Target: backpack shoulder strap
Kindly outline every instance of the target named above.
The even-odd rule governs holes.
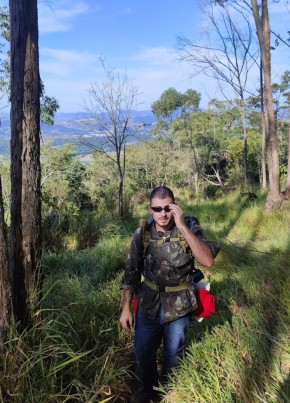
[[[148,221],[145,219],[139,219],[139,226],[142,230],[143,242],[143,256],[145,256],[145,254],[150,242],[150,226],[152,222],[153,221]]]
[[[191,253],[188,243],[184,236],[180,230],[178,230],[178,239],[185,253]],[[185,216],[185,222],[188,228],[190,225],[191,221],[197,221],[197,218],[193,216]]]
[[[153,221],[152,218],[148,221],[145,219],[140,219],[139,221],[139,225],[142,229],[143,237],[143,245],[144,247],[143,252],[144,257],[150,242],[155,242],[157,241],[151,239],[150,231],[150,227]],[[171,237],[170,240],[172,242],[178,241],[182,247],[185,253],[186,253],[190,252],[188,243],[184,236],[180,230],[178,230],[177,235],[177,237]],[[190,222],[193,221],[197,221],[197,218],[193,216],[185,216],[185,221],[187,226],[190,227]]]

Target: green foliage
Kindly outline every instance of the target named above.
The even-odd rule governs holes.
[[[4,209],[7,214],[10,206],[10,172],[9,165],[7,164],[0,163],[0,172],[2,184],[2,194],[4,206]]]
[[[50,97],[45,94],[45,89],[43,84],[41,80],[41,95],[40,99],[41,113],[41,122],[49,125],[53,125],[54,124],[54,120],[55,114],[59,108],[59,104],[56,98],[54,97]]]
[[[164,120],[160,119],[154,126],[152,130],[152,133],[157,140],[163,140],[168,142],[172,141],[172,140],[169,133],[170,129],[170,126],[168,122]]]
[[[9,14],[8,10],[6,6],[0,6],[0,89],[1,87],[0,99],[4,97],[7,93],[9,88],[10,77],[9,72],[9,52],[8,45],[10,38],[9,25]]]
[[[286,401],[290,391],[287,381],[289,374],[289,318],[288,313],[290,301],[288,265],[290,250],[290,238],[286,229],[290,223],[289,211],[276,211],[270,215],[263,210],[264,195],[259,195],[254,203],[247,198],[236,193],[218,201],[192,207],[192,211],[199,217],[207,235],[222,242],[222,250],[213,269],[206,271],[206,279],[211,281],[211,289],[216,298],[217,312],[199,324],[194,324],[189,336],[187,353],[175,380],[171,383],[172,391],[163,401],[180,403],[217,401],[226,402],[279,402]]]
[[[225,174],[221,168],[221,161],[226,162],[226,154],[223,147],[222,137],[219,131],[219,116],[213,111],[199,111],[191,113],[183,113],[180,118],[174,121],[172,125],[172,134],[177,140],[183,150],[189,150],[191,154],[191,170],[195,177],[195,182],[196,196],[198,193],[200,185],[204,187],[206,182],[215,185],[223,186],[224,178]]]
[[[115,274],[122,269],[124,261],[126,242],[120,235],[120,227],[111,223],[103,227],[101,233],[102,237],[94,248],[84,251],[79,251],[73,250],[57,254],[53,253],[45,254],[43,263],[46,275],[54,281],[64,276],[67,278],[73,277],[78,279],[83,278],[92,283],[91,287],[97,287],[99,283],[112,279]],[[112,232],[113,225],[115,232]]]
[[[152,111],[155,116],[159,118],[161,117],[168,118],[172,117],[173,113],[179,109],[181,107],[182,103],[182,97],[180,93],[173,88],[169,88],[169,89],[165,91],[161,94],[160,99],[154,102],[151,106]]]
[[[9,61],[10,53],[9,49],[10,37],[10,27],[9,12],[6,6],[0,6],[0,57],[0,89],[1,87],[0,99],[6,95],[7,95],[10,85],[10,68]],[[41,122],[46,124],[53,125],[54,123],[54,117],[56,112],[59,108],[59,103],[55,97],[50,97],[45,94],[45,89],[44,85],[42,81],[40,81],[41,97],[40,95],[41,118]]]
[[[43,208],[43,239],[45,247],[49,250],[56,251],[65,250],[73,248],[83,249],[94,244],[97,239],[97,213],[92,209],[96,206],[90,195],[89,190],[85,183],[87,173],[85,168],[80,162],[72,150],[72,144],[67,144],[62,148],[55,148],[49,143],[43,148],[42,159],[42,186]]]
[[[127,247],[127,239],[121,236],[124,230],[123,225],[116,224],[113,232],[113,223],[109,223],[107,228],[103,227],[103,238],[96,247],[85,253],[72,251],[58,255],[54,254],[44,254],[45,279],[39,309],[36,313],[34,326],[21,334],[17,334],[15,328],[11,328],[11,333],[6,345],[8,353],[5,362],[1,361],[1,369],[0,380],[2,396],[14,402],[30,401],[35,402],[93,401],[104,402],[113,396],[117,398],[126,392],[131,374],[129,368],[132,353],[127,347],[128,337],[120,331],[118,324],[120,293],[119,287],[120,277],[118,273],[122,269]]]
[[[118,186],[118,176],[117,167],[115,163],[108,158],[103,154],[96,151],[93,155],[93,164],[87,169],[87,173],[85,182],[86,186],[89,190],[91,198],[95,201],[97,208],[97,215],[100,216],[105,215],[109,212],[114,213],[117,208],[117,202],[116,189]]]
[[[232,185],[238,186],[243,180],[243,171],[242,173],[241,168],[243,161],[243,139],[239,138],[232,138],[227,141],[228,160],[227,175],[228,177],[227,184],[231,186]],[[261,154],[262,140],[260,134],[253,130],[248,131],[247,145],[248,143],[248,172],[250,176],[252,183],[259,183],[259,173],[261,170]]]
[[[102,153],[113,162],[116,164],[118,183],[115,193],[118,200],[118,209],[120,218],[125,216],[124,205],[124,196],[123,192],[126,169],[126,158],[127,142],[134,133],[136,135],[138,130],[133,126],[129,127],[132,116],[132,111],[137,107],[140,90],[129,78],[126,72],[122,74],[116,72],[114,68],[107,67],[103,58],[101,56],[100,60],[106,80],[100,83],[96,81],[91,84],[89,91],[89,100],[85,103],[84,108],[91,117],[91,122],[97,131],[101,129],[103,136],[97,146],[88,140],[81,142],[87,147]]]
[[[84,183],[86,169],[79,161],[72,149],[72,144],[67,144],[62,148],[54,148],[50,143],[43,148],[42,159],[42,192],[46,210],[47,209],[57,211],[63,214],[75,215],[78,214],[79,210],[90,207],[91,201]]]
[[[158,185],[165,184],[169,186],[176,186],[180,187],[187,186],[190,182],[191,178],[190,171],[190,162],[189,153],[185,150],[181,150],[170,142],[162,140],[157,140],[154,142],[147,142],[137,147],[128,150],[127,157],[128,161],[126,189],[129,196],[133,197],[136,192],[141,193]]]
[[[72,401],[77,402],[92,401],[105,402],[108,396],[123,394],[126,387],[125,383],[129,378],[128,358],[124,352],[125,337],[119,332],[117,321],[116,301],[120,290],[113,284],[109,283],[98,289],[94,289],[82,279],[81,283],[75,278],[67,279],[63,276],[63,281],[55,283],[54,289],[58,289],[59,295],[58,302],[65,304],[60,306],[46,307],[37,313],[39,320],[32,328],[20,335],[13,333],[6,345],[9,352],[0,376],[2,397],[4,393],[10,401],[17,402],[29,401],[34,402],[57,402]]]
[[[189,332],[186,355],[171,385],[170,393],[164,395],[164,402],[184,403],[199,402],[283,402],[289,394],[289,326],[290,289],[289,274],[290,240],[289,236],[290,216],[289,210],[266,213],[263,207],[265,195],[258,193],[255,202],[237,192],[208,203],[199,203],[185,189],[176,190],[177,198],[186,214],[192,214],[198,217],[208,238],[219,240],[223,247],[212,270],[203,269],[207,280],[211,280],[211,289],[216,298],[217,312],[200,323],[195,323]],[[35,326],[18,335],[13,326],[6,346],[8,353],[2,356],[0,380],[2,396],[8,401],[17,402],[29,401],[60,402],[69,401],[84,402],[126,401],[131,386],[136,382],[132,369],[134,364],[133,351],[133,334],[124,334],[118,326],[121,274],[131,235],[137,224],[137,219],[146,215],[147,197],[142,204],[138,204],[132,221],[104,221],[99,228],[99,242],[94,248],[80,252],[73,250],[60,254],[50,253],[44,255],[45,278],[41,304],[35,316]]]
[[[201,94],[195,90],[189,89],[181,96],[181,100],[182,106],[181,104],[182,110],[183,112],[187,111],[190,112],[198,110],[201,98]]]
[[[154,115],[158,118],[170,118],[171,122],[175,112],[177,112],[180,108],[183,112],[187,111],[191,112],[198,109],[201,98],[201,94],[195,90],[189,89],[184,93],[179,92],[173,88],[170,88],[161,94],[160,99],[154,102],[151,106],[152,111]]]

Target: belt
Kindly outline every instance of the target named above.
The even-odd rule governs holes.
[[[144,277],[143,283],[150,287],[152,289],[156,291],[163,292],[172,292],[184,290],[192,287],[193,286],[191,282],[186,283],[178,285],[179,286],[158,286],[157,284],[153,283],[145,278]]]

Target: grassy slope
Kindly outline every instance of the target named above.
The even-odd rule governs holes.
[[[289,329],[290,281],[289,269],[290,263],[290,211],[276,211],[270,214],[263,211],[263,198],[250,202],[236,195],[214,202],[192,208],[200,219],[207,235],[221,242],[222,248],[215,265],[206,275],[211,282],[211,290],[216,297],[217,311],[213,316],[194,326],[190,333],[187,355],[177,377],[177,382],[173,382],[171,395],[166,397],[165,401],[181,402],[285,402],[290,400],[289,374],[290,370],[290,336]]]
[[[219,201],[196,205],[183,194],[181,198],[185,212],[198,216],[208,238],[219,240],[223,246],[214,267],[205,273],[210,280],[217,304],[217,313],[190,329],[186,357],[172,385],[172,392],[163,399],[174,403],[201,402],[284,402],[289,394],[289,307],[290,211],[264,213],[262,196],[254,203],[233,195]],[[137,218],[146,216],[146,208],[137,207],[134,222],[111,224],[103,230],[104,238],[95,248],[81,252],[70,252],[59,255],[49,255],[45,257],[46,279],[44,296],[35,326],[20,336],[12,329],[8,346],[9,353],[2,357],[0,377],[0,400],[12,402],[60,402],[71,401],[90,402],[123,401],[129,393],[134,374],[130,370],[133,363],[132,346],[133,335],[123,334],[118,325],[120,297],[119,283],[130,236],[137,222]]]

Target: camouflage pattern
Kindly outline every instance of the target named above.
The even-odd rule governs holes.
[[[143,283],[141,277],[142,275],[151,282],[159,286],[177,286],[184,283],[192,282],[193,278],[194,262],[189,249],[185,252],[182,247],[178,239],[178,230],[174,224],[170,231],[162,232],[156,231],[154,223],[152,223],[146,228],[138,228],[133,237],[125,266],[124,278],[120,288],[125,289],[133,289],[138,299],[138,305],[147,317],[153,319],[155,318],[161,303],[165,322],[169,322],[187,314],[197,307],[194,289],[194,285],[184,290],[178,291],[168,292],[152,290],[149,286]],[[207,241],[196,218],[192,217],[185,220],[187,225],[193,233],[210,246],[215,257],[219,249],[219,245],[215,242]],[[144,254],[143,233],[144,230],[150,231],[150,242]]]

